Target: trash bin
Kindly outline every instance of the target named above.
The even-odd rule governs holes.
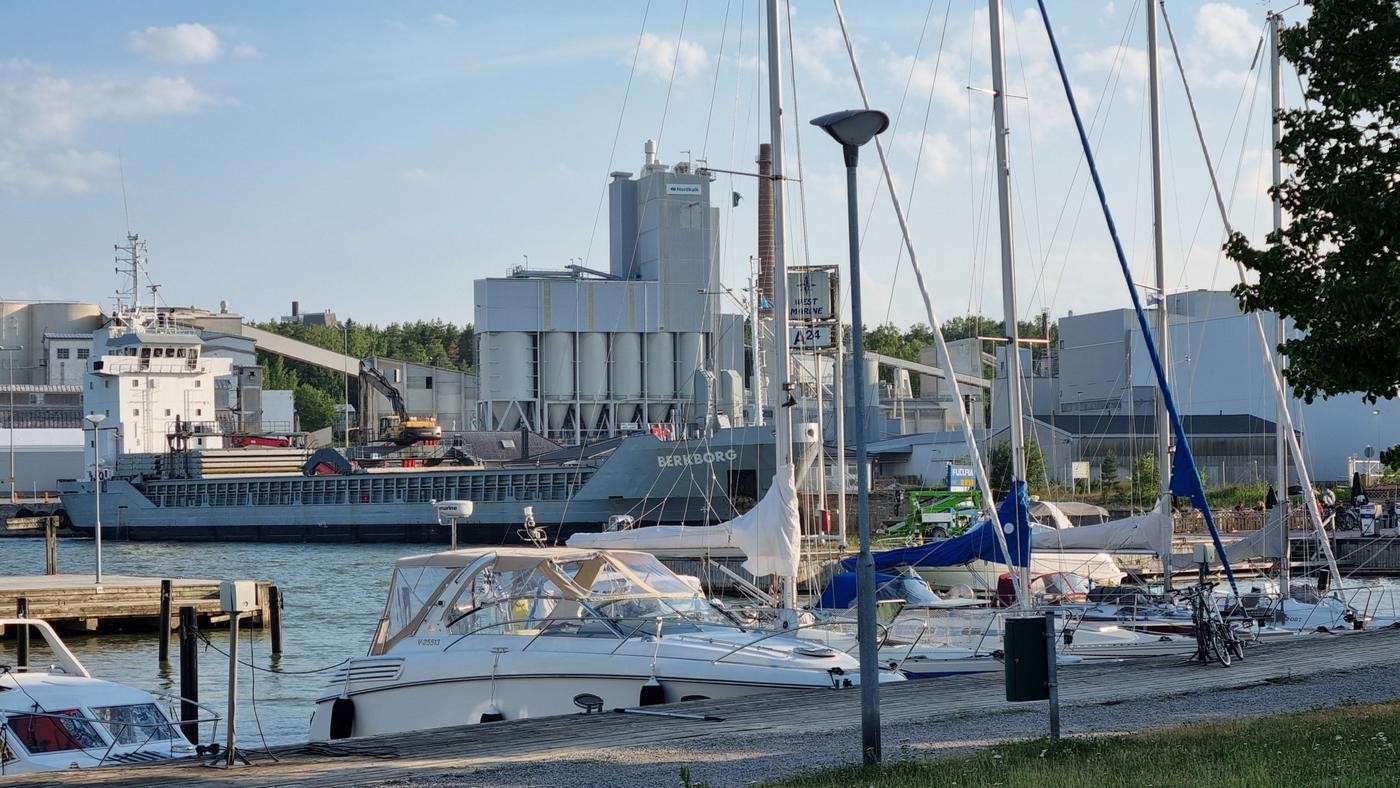
[[[1017,702],[1047,700],[1049,696],[1049,666],[1046,636],[1053,636],[1053,619],[1047,616],[1020,618],[1007,618],[1005,622],[1004,659],[1006,698],[1008,702]]]

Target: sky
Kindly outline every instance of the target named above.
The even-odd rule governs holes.
[[[758,143],[768,138],[766,63],[759,0],[614,0],[594,2],[90,2],[6,4],[0,46],[0,299],[99,301],[108,306],[119,285],[111,250],[131,229],[148,241],[150,273],[168,304],[229,308],[257,321],[288,314],[290,302],[375,324],[422,319],[471,320],[472,280],[517,267],[607,266],[606,184],[610,170],[639,171],[645,139],[657,139],[663,163],[703,159],[716,168],[752,171]],[[991,107],[986,3],[967,0],[847,2],[844,9],[871,103],[897,120],[883,137],[934,307],[943,319],[972,311],[1000,315],[1002,299],[991,156]],[[1018,311],[1023,317],[1124,307],[1128,302],[1034,1],[1007,0],[1005,30]],[[1144,2],[1062,0],[1049,4],[1076,96],[1092,126],[1109,199],[1136,277],[1152,281]],[[1258,240],[1269,227],[1268,84],[1253,63],[1270,3],[1169,1],[1166,5],[1236,226]],[[805,121],[861,102],[832,3],[792,0],[793,71],[783,74],[788,176],[788,243],[790,264],[846,264],[844,166],[838,147]],[[1218,253],[1223,235],[1164,28],[1161,34],[1166,269],[1169,289],[1224,288],[1236,281],[1233,265]],[[865,322],[927,323],[873,149],[866,149],[859,180]],[[754,180],[721,175],[711,192],[722,217],[722,282],[742,288],[756,247]],[[1298,102],[1298,81],[1285,71],[1285,101]]]

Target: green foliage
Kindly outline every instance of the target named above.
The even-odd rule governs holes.
[[[1395,736],[1400,727],[1400,703],[1358,704],[1266,717],[1194,723],[1188,726],[1144,731],[1130,735],[1073,736],[1054,741],[1042,738],[992,745],[958,757],[896,759],[876,768],[850,765],[807,773],[773,784],[790,788],[858,786],[869,788],[901,788],[919,786],[1006,786],[1010,788],[1099,788],[1103,786],[1239,786],[1243,788],[1274,788],[1282,780],[1291,785],[1381,785],[1394,783]]]
[[[1387,468],[1393,472],[1400,472],[1400,444],[1396,445],[1382,451],[1379,456],[1381,463]]]
[[[1158,467],[1154,451],[1139,456],[1133,468],[1131,480],[1134,497],[1141,500],[1151,500],[1155,499],[1160,488],[1160,481]]]
[[[1105,485],[1110,485],[1116,483],[1118,479],[1119,469],[1119,460],[1116,452],[1110,449],[1105,455],[1101,462],[1101,482]]]
[[[317,387],[307,384],[301,384],[296,387],[294,395],[294,407],[302,430],[310,432],[322,429],[331,425],[335,420],[337,413],[337,399]]]
[[[1002,442],[993,447],[991,454],[991,484],[997,491],[1007,491],[1010,487],[1012,476],[1010,442]],[[1047,485],[1046,469],[1043,453],[1037,442],[1026,443],[1026,459],[1028,488],[1035,491],[1043,490]]]
[[[1258,283],[1237,285],[1233,290],[1246,310],[1274,310],[1293,318],[1305,336],[1281,344],[1288,357],[1287,377],[1296,393],[1310,403],[1316,397],[1360,391],[1369,401],[1395,398],[1400,381],[1400,266],[1395,262],[1400,240],[1400,127],[1400,6],[1394,0],[1310,0],[1306,21],[1281,32],[1281,51],[1297,70],[1308,101],[1304,106],[1280,112],[1285,132],[1278,147],[1290,176],[1274,191],[1290,221],[1282,231],[1269,234],[1264,248],[1256,250],[1242,234],[1235,233],[1226,244],[1227,254],[1258,274]]]
[[[344,328],[292,323],[262,323],[259,328],[327,349],[356,357],[381,356],[465,371],[475,366],[475,338],[473,325],[459,326],[439,320],[393,323],[382,329],[372,325],[363,325],[347,320]]]
[[[296,390],[300,384],[300,380],[298,371],[289,367],[282,357],[268,354],[263,361],[264,373],[263,388],[267,390]]]

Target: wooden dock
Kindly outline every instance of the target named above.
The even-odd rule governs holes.
[[[721,719],[712,721],[607,713],[521,720],[319,744],[272,748],[277,762],[259,754],[254,765],[225,770],[196,761],[37,775],[33,785],[118,786],[193,786],[262,785],[326,787],[393,781],[424,781],[465,771],[534,761],[584,759],[598,749],[659,746],[683,747],[687,740],[713,736],[761,737],[770,732],[823,735],[860,725],[860,691],[786,691],[786,692],[651,708],[703,713]],[[1302,676],[1390,664],[1400,660],[1400,630],[1302,638],[1250,648],[1248,659],[1229,668],[1188,663],[1177,657],[1064,669],[1060,674],[1060,698],[1063,706],[1090,706],[1179,694],[1289,682]],[[881,714],[887,724],[1003,712],[1013,707],[1004,701],[1003,676],[996,673],[882,685]],[[1021,708],[1045,708],[1042,704],[1017,704]],[[605,784],[608,777],[598,773],[596,783]]]
[[[94,633],[107,632],[158,631],[161,608],[162,577],[105,575],[99,591],[92,574],[71,574],[64,574],[0,577],[0,610],[5,615],[14,615],[20,599],[27,599],[28,617],[44,619],[61,631]],[[194,605],[202,626],[227,624],[227,615],[220,612],[219,593],[221,581],[213,579],[171,578],[171,628],[178,624],[179,608]],[[243,626],[265,626],[270,621],[271,583],[257,580],[258,607],[252,615],[243,617]]]

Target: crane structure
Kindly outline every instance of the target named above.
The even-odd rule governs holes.
[[[405,447],[421,443],[436,443],[442,438],[442,430],[434,416],[416,417],[408,414],[404,397],[398,388],[367,358],[360,361],[359,376],[363,400],[367,402],[369,387],[388,398],[394,412],[392,416],[381,417],[379,421],[379,440]]]

